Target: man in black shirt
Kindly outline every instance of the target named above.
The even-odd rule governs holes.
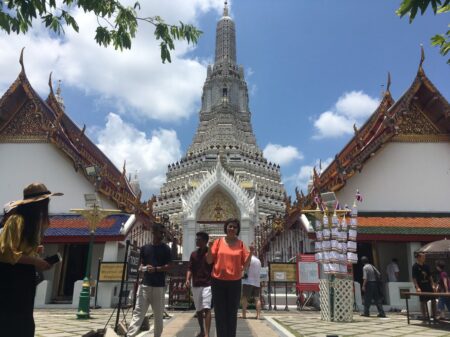
[[[415,256],[417,262],[413,265],[412,270],[412,276],[415,287],[417,292],[433,292],[434,285],[429,266],[425,264],[425,253],[416,253]],[[419,296],[421,307],[422,317],[423,319],[427,318],[426,311],[427,300],[431,300],[432,315],[434,319],[436,316],[436,304],[433,298],[428,296]]]
[[[171,252],[169,246],[162,242],[164,229],[161,224],[155,223],[152,227],[152,243],[144,245],[141,249],[140,256],[140,270],[144,272],[143,282],[139,287],[137,301],[130,326],[128,330],[127,337],[133,337],[137,335],[149,306],[151,304],[154,317],[154,337],[160,337],[163,330],[164,299],[165,281],[166,272],[169,270],[171,261]]]
[[[191,253],[191,254],[186,277],[186,286],[188,289],[191,285],[191,276],[192,278],[192,292],[197,315],[198,322],[201,330],[197,337],[209,337],[211,322],[211,303],[212,299],[211,286],[211,280],[212,264],[208,264],[206,260],[206,254],[208,250],[207,246],[209,239],[209,235],[205,232],[198,232],[196,235],[196,246],[199,248]]]

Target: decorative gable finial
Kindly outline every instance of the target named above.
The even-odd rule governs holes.
[[[50,91],[53,95],[52,77],[52,72],[50,72],[49,77],[48,83],[50,90]]]
[[[25,47],[23,47],[20,54],[19,62],[21,66],[22,69],[21,70],[24,74],[25,72],[25,70],[23,60],[23,55]]]
[[[419,69],[418,71],[419,73],[423,73],[423,63],[425,59],[425,54],[423,44],[420,44],[421,52],[421,56],[419,65]]]
[[[391,75],[389,71],[388,73],[387,82],[386,89],[386,93],[390,93],[391,79]]]

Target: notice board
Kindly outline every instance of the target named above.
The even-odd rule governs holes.
[[[124,262],[100,262],[100,265],[98,279],[99,282],[121,282],[122,280],[122,275],[124,266]]]
[[[300,291],[319,291],[319,264],[315,260],[314,254],[298,254],[297,257],[297,289]]]
[[[269,281],[272,282],[296,282],[296,265],[297,264],[293,263],[270,262],[272,263],[269,263]]]

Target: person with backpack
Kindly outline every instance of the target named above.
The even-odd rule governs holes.
[[[364,293],[364,312],[361,316],[370,317],[370,306],[373,300],[377,307],[378,313],[377,317],[386,317],[385,313],[382,306],[382,295],[380,290],[381,274],[373,265],[369,263],[369,259],[365,256],[361,257],[361,262],[363,265],[363,281],[362,290]]]
[[[439,259],[436,263],[436,268],[439,274],[437,290],[440,293],[450,293],[450,279],[448,275],[445,270],[445,262]],[[447,309],[450,313],[450,297],[440,296],[438,300],[439,319],[445,319],[445,306]]]

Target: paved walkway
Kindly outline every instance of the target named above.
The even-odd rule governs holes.
[[[294,312],[281,315],[272,315],[266,314],[266,319],[274,321],[275,327],[288,330],[285,335],[292,337],[293,336],[317,337],[336,336],[342,337],[353,336],[382,337],[403,337],[407,336],[422,337],[450,337],[450,322],[429,325],[421,321],[416,320],[412,320],[410,325],[407,324],[405,315],[397,313],[387,313],[387,318],[378,318],[374,316],[369,318],[360,316],[357,312],[353,317],[353,322],[344,323],[327,322],[320,320],[320,312],[311,312],[293,313]]]
[[[91,319],[83,320],[77,320],[75,309],[35,309],[36,337],[78,337],[90,331],[104,328],[108,321],[112,313],[112,309],[107,309],[91,310]],[[197,320],[194,316],[194,312],[170,312],[171,318],[164,320],[164,326],[163,337],[195,337],[199,330]],[[266,320],[246,319],[238,319],[237,333],[237,337],[249,337],[254,336],[275,337],[279,336]],[[139,337],[153,336],[151,325],[150,331],[142,332]],[[108,324],[109,328],[114,326],[116,318],[115,313]],[[211,330],[211,337],[216,337],[214,319],[213,320]],[[127,317],[127,323],[131,318],[131,310]]]
[[[429,325],[417,320],[412,320],[410,325],[407,324],[405,315],[397,313],[388,313],[388,318],[372,318],[361,317],[355,313],[353,323],[338,323],[321,321],[319,311],[301,311],[292,310],[287,312],[281,311],[264,311],[262,320],[238,318],[238,337],[254,337],[258,336],[269,337],[323,337],[334,335],[341,337],[354,336],[379,337],[403,337],[407,336],[422,337],[450,337],[450,322]],[[98,309],[91,312],[92,318],[87,320],[77,320],[75,309],[35,309],[36,337],[78,337],[92,330],[103,329],[111,314],[113,309]],[[171,318],[164,321],[164,328],[163,337],[195,337],[198,331],[197,321],[193,316],[194,312],[170,312]],[[139,337],[153,337],[152,331],[142,332]],[[211,337],[216,337],[214,324],[211,330]],[[115,315],[108,325],[113,326],[115,322]],[[254,317],[254,312],[250,312],[248,317]]]

